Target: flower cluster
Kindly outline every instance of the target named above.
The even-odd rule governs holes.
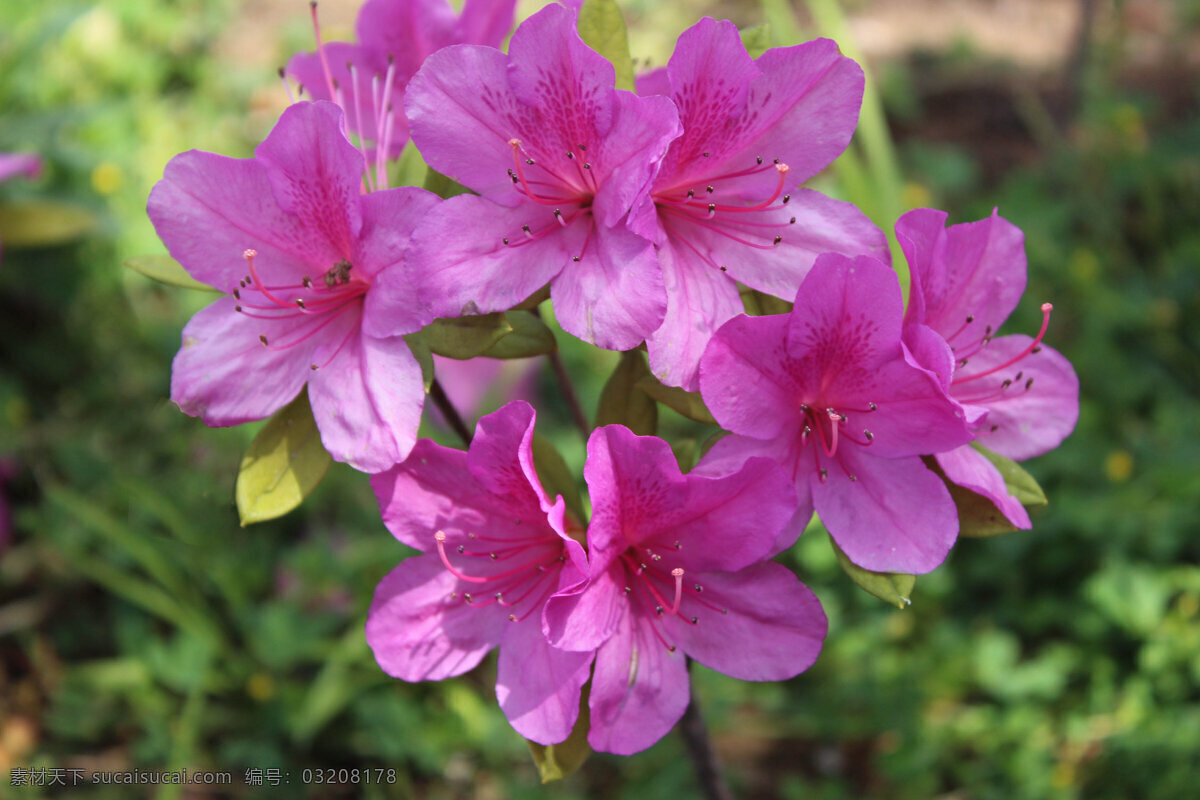
[[[912,279],[907,305],[883,233],[854,206],[800,186],[843,152],[856,126],[865,77],[828,39],[749,56],[734,25],[705,18],[683,33],[667,66],[639,77],[634,91],[617,88],[617,71],[577,33],[578,4],[548,6],[515,29],[507,53],[497,48],[512,26],[514,0],[468,0],[460,17],[440,0],[369,0],[359,16],[358,44],[317,42],[317,52],[294,57],[284,72],[315,100],[293,103],[249,160],[191,151],[174,158],[149,198],[149,214],[170,253],[192,276],[225,294],[187,324],[172,371],[171,399],[212,426],[271,417],[305,390],[321,443],[333,458],[370,474],[385,527],[419,554],[406,558],[377,587],[365,634],[382,669],[403,681],[438,680],[468,671],[498,646],[497,701],[517,732],[538,744],[560,744],[576,729],[587,685],[588,741],[594,749],[629,755],[651,745],[674,727],[689,703],[687,659],[746,681],[791,679],[816,661],[828,628],[820,602],[775,556],[792,545],[816,513],[847,560],[859,572],[922,574],[940,565],[960,534],[962,497],[985,501],[1013,529],[1032,524],[1001,469],[1055,447],[1075,426],[1079,387],[1067,359],[1043,344],[1051,309],[1036,337],[996,334],[1023,294],[1026,269],[1021,231],[1000,217],[946,227],[946,213],[921,208],[894,225]],[[536,412],[527,402],[515,401],[480,420],[466,452],[417,438],[438,329],[478,327],[501,313],[541,325],[527,310],[548,299],[563,330],[603,349],[648,352],[647,378],[673,397],[688,397],[728,432],[686,473],[665,440],[610,423],[590,431],[583,474],[591,510],[545,488],[534,460]],[[446,196],[409,186],[389,188],[387,164],[414,145]],[[787,314],[744,315],[742,293],[750,289],[792,304]],[[488,350],[513,327],[509,325],[471,353],[511,358],[546,351]]]

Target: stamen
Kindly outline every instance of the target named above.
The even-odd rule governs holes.
[[[676,567],[670,572],[675,580],[675,594],[673,603],[670,612],[673,616],[678,613],[682,595],[682,581],[684,573],[684,569]]]
[[[1047,302],[1042,304],[1043,319],[1041,327],[1037,335],[1028,347],[1016,356],[1001,364],[983,372],[952,381],[952,385],[958,385],[991,375],[1016,363],[1033,352],[1043,339],[1048,327],[1051,312],[1053,308],[1052,304]]]
[[[458,571],[450,562],[446,554],[444,545],[446,538],[446,534],[439,530],[434,535],[439,556],[446,569],[453,575],[461,580],[473,583],[484,583],[489,582],[490,578],[470,576],[464,574]],[[464,595],[470,603],[470,595]]]

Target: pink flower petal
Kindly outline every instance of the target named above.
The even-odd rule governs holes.
[[[704,587],[703,597],[706,602],[723,609],[725,614],[686,601],[681,604],[678,616],[665,615],[661,618],[668,637],[690,656],[709,668],[742,680],[765,681],[789,679],[814,664],[829,626],[819,600],[787,567],[764,561],[734,573],[710,572],[687,576]],[[694,625],[689,621],[694,614],[697,620]]]
[[[948,479],[955,484],[982,495],[993,502],[1009,522],[1021,530],[1033,527],[1027,512],[1019,501],[1008,493],[1003,477],[992,463],[972,447],[964,445],[953,450],[937,454],[936,459]]]
[[[539,618],[531,618],[509,623],[504,629],[499,655],[496,688],[498,702],[514,729],[525,738],[546,745],[562,742],[568,737],[579,715],[580,693],[583,685],[589,679],[594,652],[572,652],[551,647],[543,635]]]

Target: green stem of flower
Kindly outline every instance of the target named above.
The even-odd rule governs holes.
[[[696,700],[694,689],[690,689],[690,701],[680,722],[679,729],[694,767],[697,780],[701,787],[706,800],[733,800],[733,796],[723,777],[717,757],[711,746],[707,728]],[[690,673],[691,660],[687,662]]]
[[[430,385],[429,394],[445,420],[454,432],[458,435],[465,445],[471,445],[472,435],[462,418],[451,402],[438,380],[434,379]]]

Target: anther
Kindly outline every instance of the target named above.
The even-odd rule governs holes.
[[[1043,348],[1039,345],[1033,348],[1030,352],[1032,353],[1030,354],[1036,354],[1041,352]]]
[[[302,276],[302,285],[307,289],[311,289],[313,285],[312,279],[308,276]]]
[[[789,223],[790,224],[795,224],[796,220],[796,216],[795,218],[794,216],[790,218]]]
[[[828,476],[828,470],[822,467],[819,471],[819,479],[821,483],[826,483]]]
[[[756,157],[756,162],[759,166],[763,163],[763,159],[761,156],[757,156],[759,157]]]
[[[775,165],[779,165],[780,163],[780,159],[776,158],[772,160]]]
[[[780,235],[776,235],[773,241],[773,245],[777,246],[778,245],[782,242],[783,237]]]
[[[721,270],[719,271],[726,272],[727,270],[727,266],[723,265],[721,265],[719,269]]]
[[[864,436],[867,440],[869,442],[873,441],[874,437],[873,433],[867,429],[864,429],[863,432]]]
[[[574,160],[575,156],[573,152],[568,151],[566,154],[566,157],[571,160]]]
[[[708,152],[703,152],[701,155],[706,158],[710,157],[711,154]]]
[[[265,346],[268,346],[268,340],[265,334],[260,334],[259,337],[260,342]]]
[[[498,600],[496,601],[502,600],[502,592],[496,592],[494,595],[494,599]]]
[[[573,256],[572,259],[573,262],[578,262],[582,259],[581,258],[580,256]]]
[[[515,614],[510,614],[507,619],[511,622],[515,622],[516,618]]]
[[[235,312],[242,312],[242,306],[238,305],[235,305]]]
[[[687,193],[687,196],[689,199],[694,198],[695,194],[694,190],[689,189]]]
[[[505,245],[509,245],[509,239],[506,237],[505,236],[502,240],[503,244]]]
[[[694,625],[698,624],[698,617],[692,615],[691,620],[692,624]]]
[[[525,158],[525,163],[531,166],[536,164],[535,160],[531,158],[527,158],[526,160]]]
[[[968,315],[966,319],[966,324],[971,324],[975,321],[975,317],[972,313],[972,315]]]
[[[497,559],[497,554],[493,552],[489,553],[489,557],[492,561]]]
[[[457,552],[461,554],[465,552],[465,546],[463,545],[458,545],[457,548]]]
[[[849,474],[848,477],[849,481],[854,482],[858,480],[856,475],[852,474]]]
[[[582,165],[584,169],[586,169],[591,170],[592,166],[590,162],[586,162]]]
[[[310,370],[315,371],[319,370],[319,366],[317,364],[313,363],[314,364],[310,364]]]
[[[715,217],[716,206],[713,202],[708,205],[708,210],[709,218]]]
[[[715,191],[715,187],[711,185],[706,186],[706,192],[710,194],[711,194]]]
[[[305,309],[305,304],[303,298],[296,298],[295,302],[298,308]]]
[[[873,402],[869,402],[868,405],[869,410],[873,412],[873,411],[877,410],[877,404]]]
[[[632,589],[628,586],[624,586],[624,592],[627,594],[631,593]]]
[[[785,204],[789,203],[791,198],[790,194],[785,194],[782,199],[782,203]]]
[[[1033,384],[1034,380],[1035,379],[1031,377],[1026,381],[1025,386],[1025,390],[1028,391],[1031,387]]]

